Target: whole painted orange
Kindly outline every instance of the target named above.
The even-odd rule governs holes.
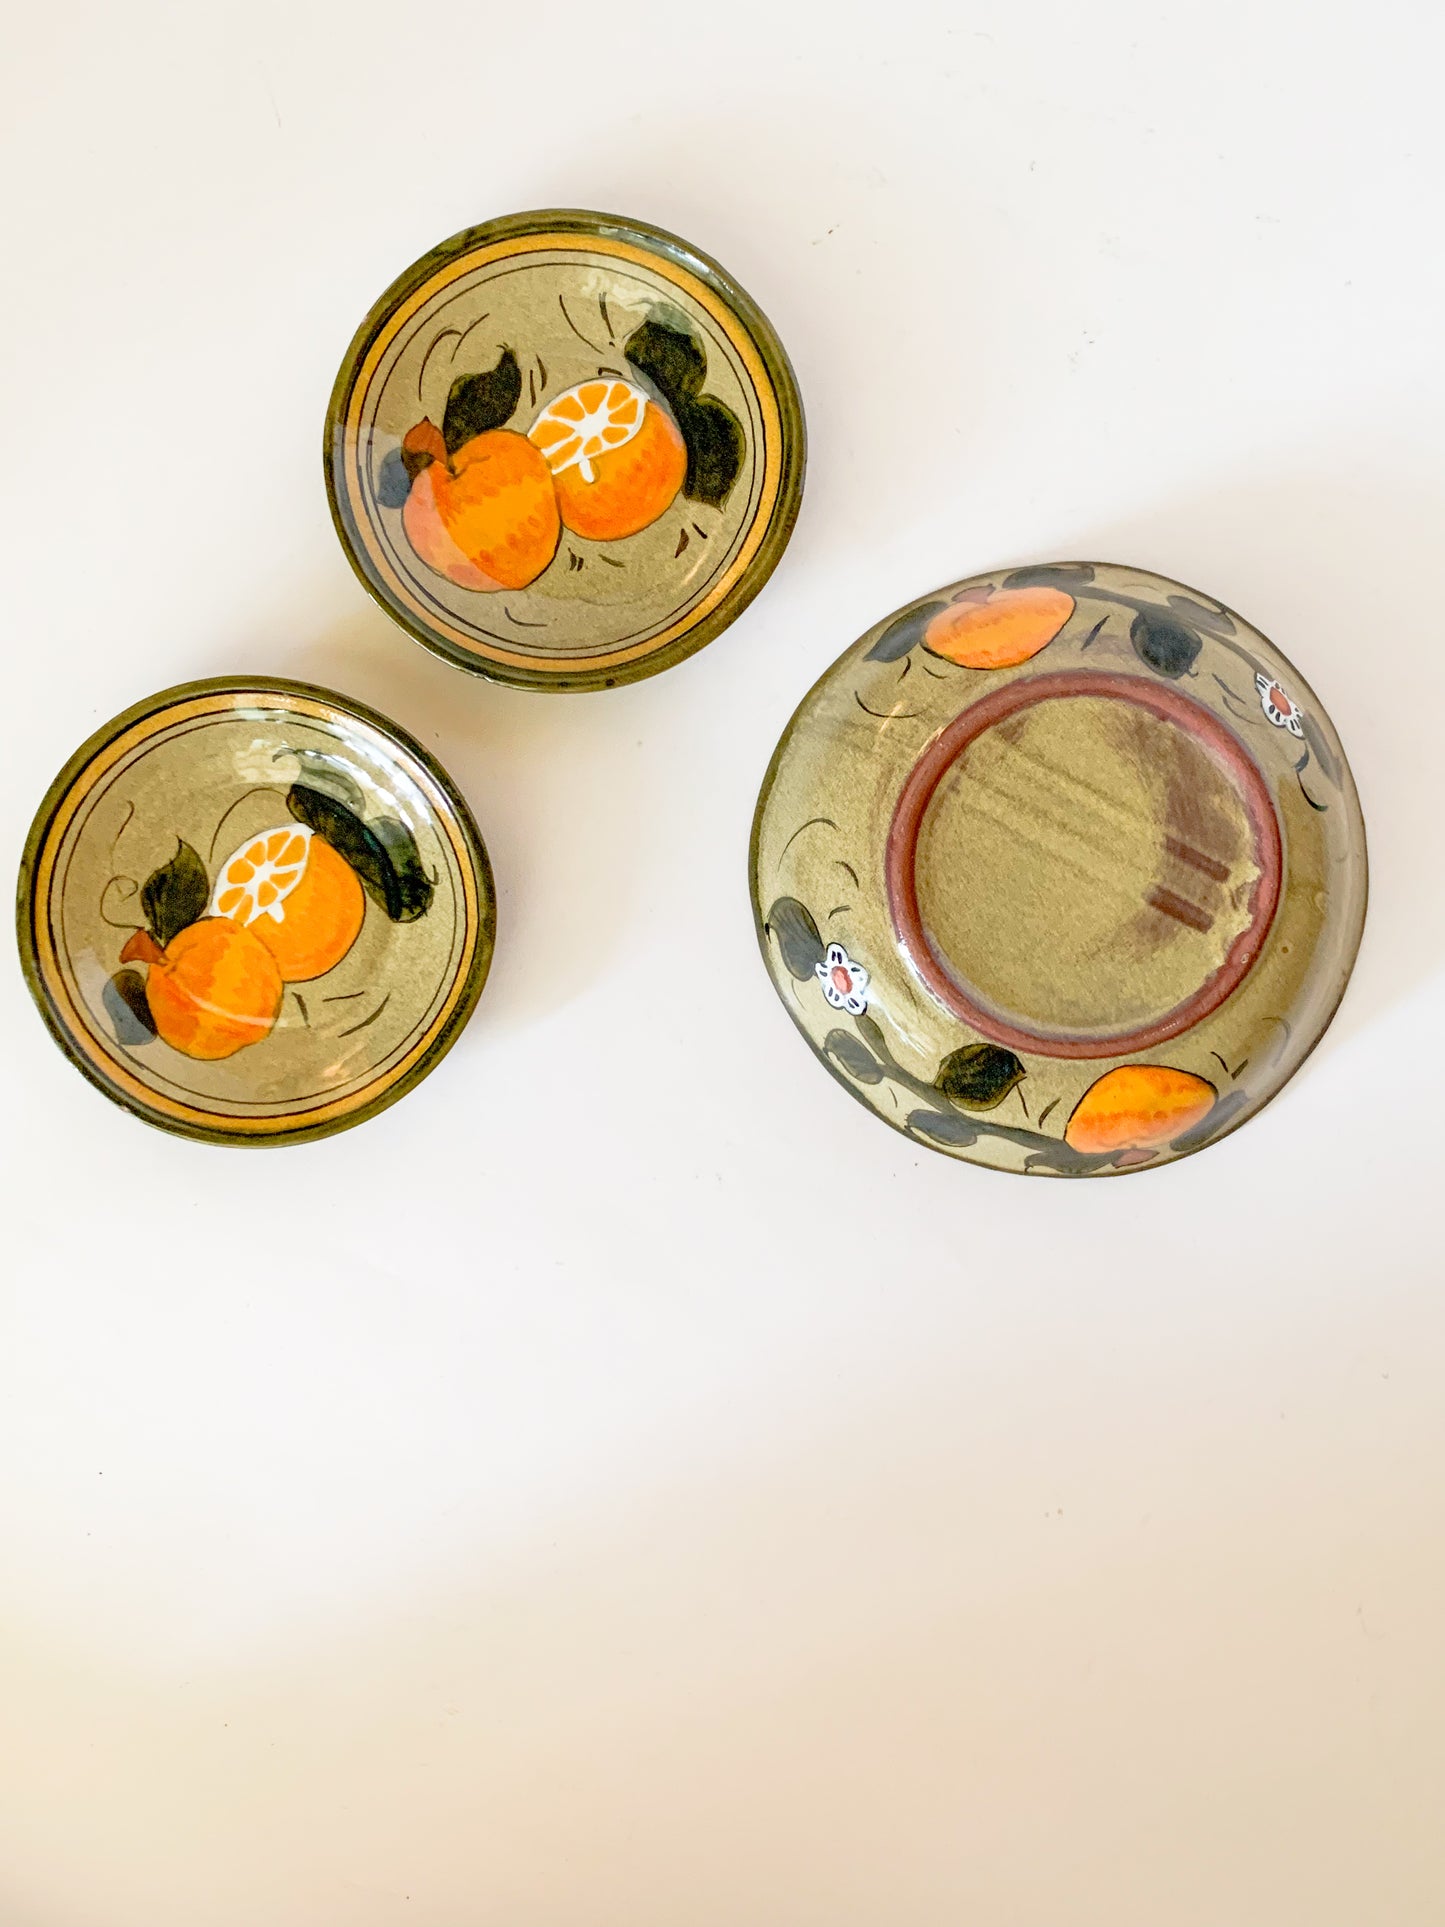
[[[1212,1083],[1191,1073],[1160,1065],[1124,1065],[1105,1073],[1085,1092],[1070,1117],[1064,1133],[1066,1144],[1082,1154],[1099,1154],[1152,1151],[1173,1141],[1209,1115],[1218,1095]]]
[[[137,931],[121,950],[122,961],[149,964],[144,996],[159,1036],[175,1049],[194,1059],[220,1060],[268,1036],[275,1024],[283,996],[283,980],[273,955],[257,936],[230,918],[210,917],[189,925],[163,949],[147,931]]]
[[[923,644],[932,654],[969,669],[994,670],[1016,666],[1033,658],[1059,634],[1075,611],[1074,598],[1063,590],[1048,585],[1035,585],[967,592],[934,615],[924,630]]]
[[[403,510],[403,526],[414,551],[430,567],[460,587],[485,591],[524,589],[547,568],[558,548],[561,526],[556,492],[545,460],[527,437],[509,429],[492,429],[473,437],[449,456],[442,432],[426,419],[403,437],[402,452],[412,479]]]

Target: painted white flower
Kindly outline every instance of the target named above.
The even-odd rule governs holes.
[[[858,1017],[866,1011],[868,1003],[869,972],[850,958],[843,946],[835,943],[828,946],[824,961],[814,966],[825,996],[832,1006]]]
[[[1256,680],[1263,712],[1272,725],[1287,729],[1297,738],[1303,736],[1302,713],[1285,692],[1280,684],[1262,673],[1257,673]]]

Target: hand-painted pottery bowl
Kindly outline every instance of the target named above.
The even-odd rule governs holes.
[[[1063,1176],[1105,1175],[1172,1161],[1234,1130],[1280,1089],[1322,1035],[1343,993],[1361,936],[1367,885],[1364,825],[1346,760],[1323,708],[1287,660],[1240,617],[1199,593],[1138,569],[1069,563],[982,576],[942,590],[873,628],[831,667],[802,703],[776,751],[759,799],[750,860],[762,953],[789,1014],[823,1063],[861,1102],[916,1141],[995,1169]]]
[[[680,239],[632,220],[567,209],[518,215],[467,230],[433,250],[398,278],[366,316],[334,386],[326,423],[325,466],[333,516],[347,556],[368,590],[408,633],[452,663],[494,679],[540,689],[595,689],[642,678],[689,656],[737,618],[779,561],[797,515],[804,474],[804,419],[786,352],[763,313],[723,269]]]
[[[487,853],[466,804],[448,777],[418,744],[371,710],[326,690],[295,682],[227,678],[172,687],[129,709],[94,735],[64,767],[35,816],[21,866],[17,912],[21,960],[39,1010],[63,1050],[96,1087],[149,1123],[183,1135],[229,1144],[288,1144],[338,1131],[375,1114],[421,1081],[456,1039],[482,991],[494,945],[495,899]]]

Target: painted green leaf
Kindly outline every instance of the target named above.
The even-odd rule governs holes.
[[[389,450],[383,458],[376,476],[375,489],[377,499],[384,507],[399,509],[403,507],[409,495],[412,480],[401,449],[397,447]]]
[[[991,1043],[979,1042],[957,1049],[942,1062],[935,1085],[950,1102],[971,1110],[989,1110],[999,1105],[1025,1075],[1024,1065],[1013,1052]]]
[[[328,795],[358,816],[364,816],[366,804],[365,793],[356,778],[350,763],[328,752],[307,748],[298,748],[292,752],[307,785]]]
[[[1166,611],[1150,607],[1139,611],[1131,624],[1130,639],[1136,653],[1145,664],[1157,673],[1171,679],[1178,679],[1191,669],[1201,649],[1201,640],[1196,631]]]
[[[184,929],[205,915],[210,895],[209,881],[204,864],[192,847],[179,838],[177,852],[170,861],[153,872],[142,887],[141,898],[143,912],[156,943],[163,949]]]
[[[1037,586],[1056,587],[1069,592],[1085,587],[1094,580],[1095,571],[1090,564],[1073,564],[1041,565],[1024,567],[1011,572],[1004,577],[1002,586],[1007,589]]]
[[[1320,770],[1331,783],[1338,786],[1340,781],[1340,772],[1337,760],[1315,719],[1305,710],[1302,721],[1304,738]]]
[[[653,318],[642,323],[627,340],[624,349],[625,358],[652,382],[675,412],[679,405],[700,394],[707,368],[706,353],[700,341],[688,331]]]
[[[293,816],[325,839],[351,866],[368,893],[394,923],[418,919],[430,906],[434,885],[423,869],[414,839],[404,825],[387,819],[368,826],[359,815],[325,791],[297,783],[288,791],[287,804]]]
[[[510,347],[504,349],[492,370],[459,376],[451,385],[442,424],[442,435],[449,457],[476,436],[505,425],[515,412],[521,393],[521,373],[515,353]]]
[[[777,942],[785,966],[794,978],[801,981],[814,976],[825,955],[825,948],[815,920],[805,906],[795,898],[785,897],[775,901],[768,914],[765,926]]]
[[[1238,1114],[1249,1102],[1248,1092],[1241,1090],[1235,1090],[1218,1099],[1204,1117],[1171,1142],[1171,1148],[1177,1151],[1192,1150],[1211,1140],[1227,1125],[1230,1118]]]
[[[948,606],[945,602],[931,601],[907,612],[889,624],[866,654],[865,660],[884,661],[896,661],[908,654],[922,639],[928,624],[933,616]]]
[[[1210,634],[1220,637],[1228,637],[1236,631],[1234,621],[1225,611],[1206,606],[1191,598],[1172,593],[1168,598],[1169,607],[1178,612],[1183,619]]]
[[[157,1028],[148,1005],[145,980],[141,973],[130,967],[118,972],[106,982],[102,992],[102,1002],[112,1024],[117,1042],[128,1049],[141,1046],[153,1040],[157,1034]]]
[[[906,1121],[908,1130],[937,1144],[959,1148],[973,1146],[978,1140],[979,1128],[967,1118],[956,1112],[945,1113],[924,1109],[919,1109],[910,1113]]]
[[[843,1029],[835,1029],[828,1034],[823,1043],[824,1053],[846,1071],[855,1081],[869,1085],[875,1085],[883,1080],[884,1069],[857,1036]]]
[[[741,470],[746,444],[742,425],[730,409],[716,397],[705,396],[686,404],[679,416],[679,424],[687,449],[687,468],[682,491],[687,499],[715,508],[722,508]]]

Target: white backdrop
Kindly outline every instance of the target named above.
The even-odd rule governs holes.
[[[435,749],[474,803],[500,879],[500,941],[490,988],[456,1051],[405,1103],[349,1135],[266,1157],[169,1141],[103,1101],[61,1060],[5,962],[4,1286],[0,1378],[0,1921],[13,1927],[1298,1927],[1434,1927],[1445,1915],[1445,1480],[1440,743],[1445,724],[1440,11],[1416,0],[924,4],[377,5],[377,0],[10,7],[5,21],[3,394],[9,749],[0,773],[8,864],[54,771],[91,729],[141,694],[201,674],[259,670],[333,683],[393,715]],[[1372,842],[1372,911],[1354,984],[1324,1047],[1266,1114],[1200,1158],[1110,1184],[1016,1183],[916,1150],[847,1101],[795,1037],[755,954],[744,859],[757,783],[795,701],[842,646],[903,600],[976,569],[1063,556],[1115,558],[1178,576],[1234,604],[1293,656],[1330,708],[1355,767]],[[397,270],[452,230],[509,210],[569,203],[635,214],[694,238],[757,295],[791,350],[810,416],[810,480],[795,540],[761,601],[697,659],[631,690],[542,698],[469,681],[397,632],[356,585],[329,527],[318,453],[327,389],[357,320]]]

